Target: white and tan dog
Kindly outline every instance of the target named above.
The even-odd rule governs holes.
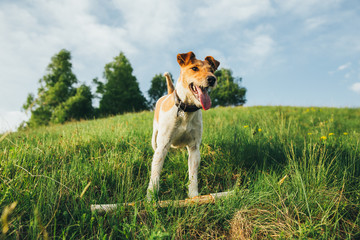
[[[198,195],[198,183],[197,178],[200,161],[200,147],[202,135],[202,113],[200,109],[208,110],[211,106],[211,101],[207,91],[209,87],[215,87],[217,81],[214,74],[220,63],[211,56],[206,57],[204,61],[197,60],[193,52],[177,55],[177,60],[181,68],[180,76],[177,82],[175,91],[171,80],[169,74],[165,73],[167,81],[168,95],[161,97],[156,103],[154,120],[153,125],[152,146],[155,152],[153,156],[150,181],[147,192],[147,199],[151,200],[153,194],[159,190],[159,181],[161,170],[162,170],[165,158],[170,147],[187,147],[189,155],[188,159],[189,177],[189,197],[192,198]]]

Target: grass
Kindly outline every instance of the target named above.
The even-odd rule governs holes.
[[[201,151],[202,160],[199,172],[199,189],[202,194],[231,190],[235,190],[235,195],[213,205],[192,206],[185,208],[169,207],[161,209],[146,203],[144,207],[127,208],[120,207],[112,214],[100,215],[90,212],[90,204],[134,202],[144,200],[148,183],[152,155],[151,140],[153,112],[146,112],[116,116],[111,118],[70,123],[10,134],[0,139],[0,185],[1,239],[226,239],[230,238],[237,239],[356,239],[360,237],[360,109],[280,107],[237,107],[212,109],[203,113],[204,129]],[[187,197],[187,153],[185,149],[169,151],[161,176],[159,200],[179,200]]]

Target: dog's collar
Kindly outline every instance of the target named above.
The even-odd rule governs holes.
[[[177,111],[178,114],[181,109],[184,112],[194,112],[200,109],[200,108],[195,105],[188,105],[182,102],[177,93],[175,89],[174,91],[174,96],[175,104],[178,109],[178,113]]]

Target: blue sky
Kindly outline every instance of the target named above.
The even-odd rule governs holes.
[[[123,50],[134,68],[134,73],[144,94],[149,88],[152,77],[156,74],[170,71],[176,79],[179,75],[179,68],[176,59],[177,53],[193,51],[199,59],[211,55],[222,63],[220,67],[233,69],[234,76],[243,77],[243,85],[248,89],[246,106],[265,105],[351,107],[360,107],[360,2],[347,0],[330,0],[324,1],[302,0],[232,0],[222,1],[216,0],[190,1],[156,0],[108,1],[76,0],[53,1],[45,0],[19,1],[1,0],[0,5],[0,132],[14,128],[22,120],[28,117],[20,110],[29,92],[36,93],[38,81],[44,74],[52,56],[64,48],[72,52],[73,71],[80,82],[90,83],[94,77],[102,78],[104,66]]]

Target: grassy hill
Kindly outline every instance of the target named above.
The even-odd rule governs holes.
[[[150,204],[133,208],[119,208],[112,214],[101,215],[90,212],[90,204],[134,202],[144,200],[149,179],[152,154],[151,141],[153,112],[146,112],[116,116],[111,118],[70,123],[16,133],[0,138],[0,203],[2,239],[127,239],[206,239],[239,237],[259,239],[269,238],[336,239],[355,239],[360,237],[360,109],[280,107],[237,107],[212,109],[203,113],[204,127],[199,174],[199,189],[202,194],[231,190],[235,190],[236,195],[212,205],[205,205],[182,208],[175,207],[157,208]],[[159,200],[185,199],[187,195],[187,153],[185,149],[169,151],[161,177]]]

